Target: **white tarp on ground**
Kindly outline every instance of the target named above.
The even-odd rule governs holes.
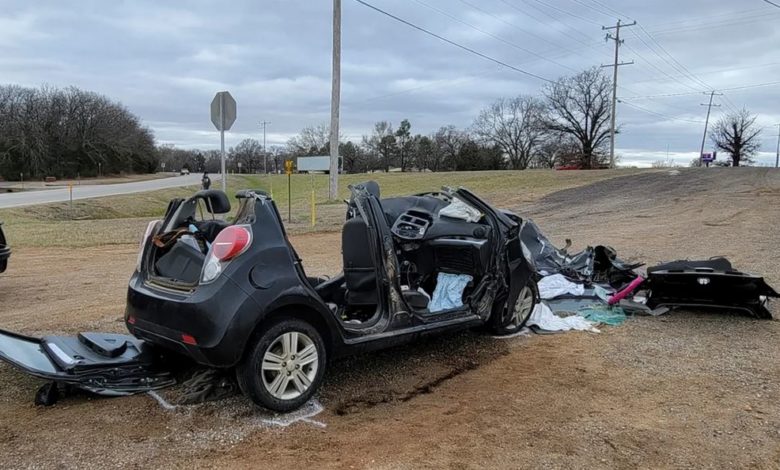
[[[570,281],[560,274],[556,274],[544,277],[538,282],[539,295],[541,299],[552,299],[559,296],[569,294],[575,296],[580,296],[584,295],[584,286]]]
[[[600,331],[595,328],[593,323],[580,316],[576,315],[565,317],[556,316],[549,307],[543,301],[535,306],[527,323],[528,326],[537,326],[539,329],[547,331],[568,331],[572,330],[583,331],[588,331],[597,333]]]

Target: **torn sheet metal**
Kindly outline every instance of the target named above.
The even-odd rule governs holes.
[[[650,290],[647,305],[651,308],[680,306],[702,308],[718,308],[744,311],[758,318],[771,319],[773,314],[766,307],[769,297],[778,298],[780,295],[764,281],[763,277],[748,274],[735,270],[726,258],[715,258],[701,261],[680,260],[648,268],[648,280],[646,285]]]
[[[169,372],[155,367],[153,353],[144,342],[128,335],[97,333],[82,333],[75,337],[49,336],[39,339],[0,330],[0,359],[33,376],[74,387],[104,396],[122,396],[161,388],[173,385],[175,381]]]
[[[566,249],[570,245],[568,240],[566,248],[560,249],[554,246],[533,221],[527,219],[521,228],[521,240],[533,259],[537,273],[541,276],[548,276],[554,274],[561,274],[571,279],[579,280],[588,283],[607,283],[614,287],[621,287],[636,277],[632,271],[643,264],[628,264],[617,258],[615,250],[610,247],[601,245],[590,247],[576,254],[569,254]]]

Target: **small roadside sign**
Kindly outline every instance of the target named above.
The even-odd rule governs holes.
[[[220,133],[221,149],[221,170],[222,190],[227,191],[226,160],[224,138],[224,133],[231,128],[236,119],[236,102],[228,91],[217,92],[210,105],[210,116],[212,122]]]
[[[287,175],[291,175],[293,171],[293,161],[291,160],[286,160],[285,163],[285,171]]]
[[[211,103],[210,109],[211,113],[211,120],[218,131],[226,131],[230,129],[235,121],[237,113],[236,102],[232,96],[228,91],[222,91],[217,93]]]

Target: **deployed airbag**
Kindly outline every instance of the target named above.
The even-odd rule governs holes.
[[[437,282],[428,310],[432,313],[462,307],[463,305],[462,299],[463,293],[467,285],[472,280],[472,276],[464,274],[453,274],[440,272],[438,275]]]

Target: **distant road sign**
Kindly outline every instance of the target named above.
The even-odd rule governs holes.
[[[285,163],[285,171],[287,175],[291,175],[293,171],[293,161],[291,160],[286,160]]]
[[[701,160],[704,162],[711,162],[715,160],[715,154],[711,153],[703,153],[701,156]]]
[[[218,131],[225,131],[229,130],[236,119],[236,102],[229,92],[225,91],[222,91],[217,93],[211,103],[210,109],[211,111],[211,120]]]

